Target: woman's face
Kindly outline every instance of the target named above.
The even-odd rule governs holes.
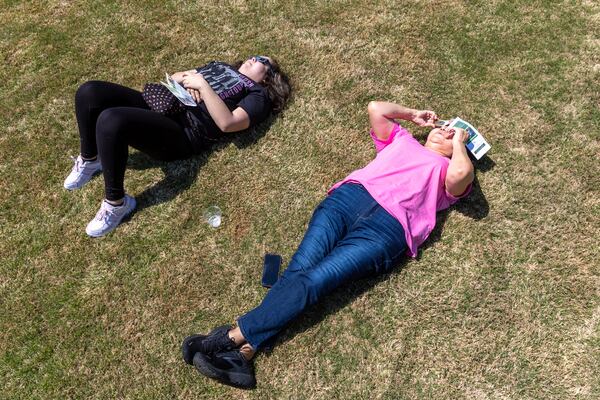
[[[245,75],[256,82],[260,82],[263,81],[269,71],[270,67],[271,66],[267,65],[273,61],[267,56],[256,56],[248,59],[239,67],[239,72]]]
[[[449,157],[452,155],[453,150],[453,146],[452,139],[454,135],[454,129],[446,127],[441,128],[436,128],[430,131],[425,146],[430,148],[435,151]]]

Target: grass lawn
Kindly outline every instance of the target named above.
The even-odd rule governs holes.
[[[600,395],[600,7],[598,1],[442,1],[90,1],[1,1],[0,13],[0,243],[0,399],[194,399],[198,398],[299,399],[598,399]],[[220,385],[201,376],[181,360],[179,346],[184,336],[230,321],[259,303],[266,291],[260,285],[264,252],[277,252],[288,262],[302,237],[311,213],[331,185],[371,159],[375,153],[368,131],[366,108],[369,100],[385,100],[436,111],[442,119],[459,116],[473,123],[493,145],[490,154],[477,165],[477,185],[473,195],[439,216],[438,227],[415,260],[405,260],[392,274],[346,285],[290,325],[272,352],[256,359],[258,389],[246,392]],[[90,79],[107,80],[137,88],[162,78],[165,72],[192,68],[214,59],[231,61],[255,54],[275,55],[294,82],[295,98],[279,119],[196,158],[174,163],[159,163],[131,150],[125,188],[141,205],[133,218],[104,239],[92,240],[83,232],[104,196],[101,177],[80,191],[68,192],[61,187],[79,143],[74,111],[74,93],[79,85]],[[201,220],[204,208],[217,204],[223,211],[223,226],[214,230]],[[422,139],[427,130],[410,126]]]

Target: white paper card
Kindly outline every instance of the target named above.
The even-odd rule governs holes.
[[[166,82],[159,82],[169,89],[173,95],[179,99],[182,103],[188,106],[197,106],[197,105],[192,96],[178,83],[170,77],[168,73],[166,73]]]
[[[476,159],[478,160],[491,149],[490,145],[477,129],[476,129],[469,123],[465,121],[458,117],[456,117],[450,122],[449,127],[454,127],[464,129],[468,133],[469,137],[466,143],[467,148]]]

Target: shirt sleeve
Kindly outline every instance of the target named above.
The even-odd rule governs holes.
[[[271,111],[271,103],[267,93],[265,89],[252,90],[236,105],[246,111],[250,119],[250,127],[260,123],[268,117]]]
[[[445,189],[445,194],[451,202],[451,204],[455,203],[456,201],[469,195],[472,190],[472,183],[470,183],[463,193],[461,195],[457,196],[455,196],[451,194]]]
[[[398,123],[395,123],[393,128],[387,140],[382,140],[377,137],[373,129],[370,130],[370,134],[372,139],[373,139],[376,150],[378,153],[386,147],[396,139],[406,135],[410,135],[410,133]]]
[[[472,189],[472,181],[468,186],[462,194],[458,196],[455,196],[449,193],[445,185],[445,179],[448,167],[450,162],[448,159],[444,159],[444,164],[439,175],[439,184],[441,188],[438,197],[437,207],[437,211],[450,207],[452,205],[462,198],[468,196]]]
[[[437,209],[438,211],[449,207],[455,203],[459,200],[469,195],[472,189],[472,182],[461,195],[457,196],[453,195],[447,191],[445,185],[444,186],[442,195],[438,202]]]

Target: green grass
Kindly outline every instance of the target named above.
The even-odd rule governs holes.
[[[600,9],[594,1],[347,1],[117,2],[67,1],[3,1],[0,10],[0,82],[0,398],[195,398],[568,399],[600,398],[600,143]],[[256,358],[258,390],[243,392],[208,381],[180,360],[179,345],[184,336],[230,321],[259,303],[265,292],[259,283],[264,252],[278,252],[288,261],[302,237],[309,217],[329,186],[374,157],[365,109],[369,100],[386,100],[437,111],[444,119],[458,115],[475,124],[492,144],[489,160],[479,164],[475,195],[440,215],[438,228],[417,259],[405,261],[393,274],[354,283],[339,290],[291,324],[272,353]],[[79,145],[72,98],[79,84],[91,79],[108,80],[138,88],[170,71],[193,67],[214,59],[235,60],[258,52],[276,56],[294,81],[295,99],[265,133],[231,143],[209,154],[177,163],[156,163],[132,150],[125,188],[139,199],[143,209],[114,233],[98,241],[87,238],[83,229],[97,209],[103,192],[100,178],[81,191],[68,193],[60,187]],[[215,231],[202,222],[202,209],[215,203],[224,210],[224,224]],[[426,130],[410,127],[422,137]]]

